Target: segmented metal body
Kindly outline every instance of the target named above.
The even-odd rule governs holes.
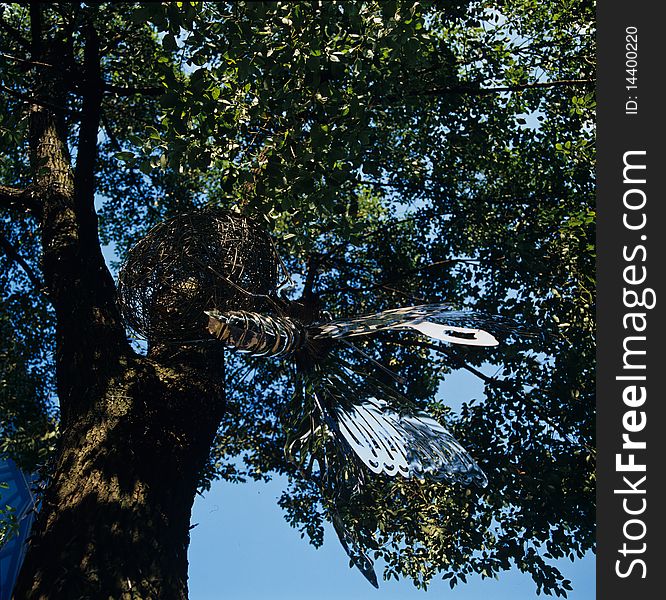
[[[255,356],[278,357],[288,355],[303,347],[307,338],[306,330],[296,320],[275,316],[268,316],[253,312],[241,311],[228,311],[222,313],[214,310],[205,312],[209,317],[208,331],[230,349]]]

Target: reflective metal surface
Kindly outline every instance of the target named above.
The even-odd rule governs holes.
[[[411,409],[409,400],[393,389],[383,385],[369,377],[363,378],[347,368],[342,367],[326,375],[321,384],[322,403],[337,423],[337,430],[332,433],[343,436],[345,442],[368,469],[375,473],[393,476],[424,478],[440,481],[454,481],[466,484],[474,483],[482,487],[487,486],[487,478],[465,449],[459,444],[446,428],[424,412]]]
[[[355,318],[335,320],[309,328],[309,332],[313,339],[324,338],[346,338],[367,335],[383,331],[411,329],[435,339],[455,344],[482,346],[496,346],[499,342],[494,335],[513,333],[530,335],[523,327],[509,319],[496,315],[488,315],[474,311],[453,310],[449,304],[430,304],[393,309]]]

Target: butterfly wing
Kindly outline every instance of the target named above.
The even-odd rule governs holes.
[[[404,410],[409,404],[408,400],[396,391],[372,378],[362,377],[344,365],[327,371],[320,384],[318,394],[318,403],[326,414],[325,419],[336,441],[352,451],[355,456],[373,473],[394,476],[425,478],[440,481],[456,481],[465,484],[475,483],[483,487],[487,484],[486,476],[467,452],[443,426],[423,411]]]
[[[311,425],[304,435],[301,430],[289,448],[289,455],[299,454],[301,462],[309,462],[308,453],[321,466],[317,478],[323,494],[332,496],[335,509],[329,512],[329,517],[341,543],[351,561],[374,587],[378,587],[373,561],[363,547],[353,526],[346,524],[339,510],[360,487],[365,476],[364,469],[377,474],[469,484],[473,482],[482,487],[487,484],[486,476],[467,452],[441,424],[422,411],[399,409],[409,405],[407,399],[393,389],[372,378],[355,372],[340,357],[336,357],[336,362],[307,374],[302,401],[320,416],[318,427]],[[315,441],[320,436],[321,444]]]
[[[375,314],[349,319],[341,319],[315,325],[309,328],[309,334],[313,339],[332,338],[346,338],[373,334],[377,332],[393,330],[412,330],[437,340],[458,344],[480,346],[496,346],[499,342],[494,335],[514,332],[526,333],[525,329],[511,320],[503,317],[490,315],[474,311],[455,310],[448,304],[427,304],[383,311]]]
[[[425,412],[411,409],[409,401],[397,391],[368,376],[356,372],[337,354],[308,372],[302,372],[287,420],[289,424],[285,454],[305,477],[317,483],[324,498],[329,500],[329,517],[341,543],[351,561],[374,587],[378,587],[372,560],[360,541],[354,525],[345,522],[343,515],[351,499],[358,493],[370,472],[380,475],[474,484],[484,487],[487,483],[486,476],[467,452],[443,426]]]

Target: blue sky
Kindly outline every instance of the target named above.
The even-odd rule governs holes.
[[[419,591],[408,581],[383,581],[379,573],[380,589],[375,591],[357,570],[348,568],[348,559],[331,528],[326,528],[325,544],[317,550],[287,524],[276,502],[284,483],[278,480],[266,483],[229,484],[218,482],[204,498],[197,498],[193,511],[192,523],[197,524],[191,532],[189,582],[191,600],[218,600],[222,598],[237,600],[304,600],[314,598],[318,600],[430,600],[441,599],[466,600],[491,598],[495,600],[519,600],[536,598],[535,587],[530,577],[514,570],[502,574],[499,580],[474,578],[452,590],[446,581],[435,581],[427,592]],[[566,559],[558,563],[566,578],[571,579],[574,590],[569,595],[569,600],[593,600],[595,596],[594,556],[590,554],[580,561],[573,563]]]
[[[306,600],[315,597],[319,600],[428,600],[432,599],[475,600],[490,598],[494,600],[519,600],[537,598],[533,580],[516,569],[503,573],[498,580],[474,578],[452,590],[446,581],[436,580],[426,592],[417,589],[408,581],[386,582],[381,579],[381,569],[377,569],[381,589],[375,591],[356,569],[350,569],[348,559],[332,528],[327,527],[324,545],[317,550],[285,521],[282,510],[276,504],[285,484],[284,480],[277,479],[268,483],[250,482],[240,485],[216,482],[208,494],[197,498],[193,510],[190,553],[190,600],[218,600],[223,597],[238,600]],[[595,596],[595,557],[590,552],[584,559],[573,563],[566,558],[557,564],[565,577],[571,580],[574,590],[568,596],[569,600],[593,600]],[[448,375],[440,391],[457,410],[462,402],[483,397],[483,386],[474,376],[462,370]],[[495,370],[487,364],[483,370],[490,374]]]

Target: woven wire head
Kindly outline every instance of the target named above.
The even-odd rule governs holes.
[[[118,292],[120,305],[125,321],[130,328],[151,341],[196,339],[203,333],[207,319],[203,311],[215,308],[222,310],[261,310],[267,305],[265,296],[276,290],[281,265],[271,238],[259,224],[251,219],[216,208],[207,208],[174,217],[155,226],[130,250],[119,272]]]

